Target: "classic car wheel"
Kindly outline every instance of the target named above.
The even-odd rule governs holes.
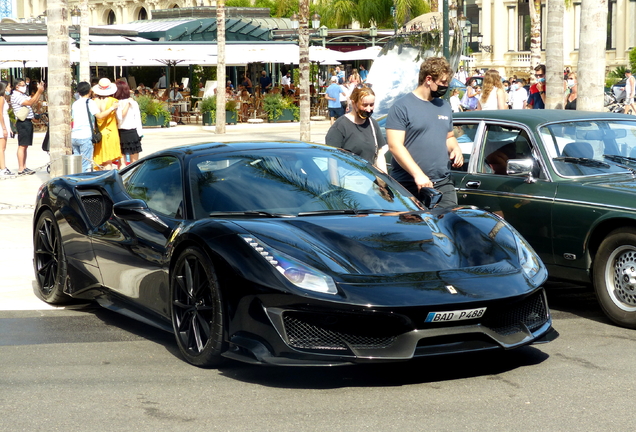
[[[51,211],[47,210],[41,214],[36,223],[34,239],[34,267],[38,289],[38,293],[41,298],[48,303],[55,304],[67,303],[72,298],[63,292],[67,277],[67,267],[66,258],[62,247],[60,231],[54,215]]]
[[[171,314],[174,332],[181,352],[187,361],[194,365],[204,367],[213,367],[218,365],[222,359],[221,354],[224,350],[223,333],[223,321],[224,317],[221,296],[211,260],[198,248],[192,247],[183,251],[179,257],[174,268],[171,279]]]
[[[636,230],[627,228],[614,231],[607,236],[600,246],[594,261],[593,270],[595,291],[599,302],[606,315],[613,321],[622,326],[630,328],[636,328]]]

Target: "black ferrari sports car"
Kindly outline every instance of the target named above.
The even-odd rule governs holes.
[[[197,366],[215,366],[225,357],[258,364],[297,365],[327,365],[408,360],[415,357],[493,349],[510,349],[533,343],[548,342],[556,337],[542,285],[548,275],[542,262],[524,239],[500,217],[471,207],[448,210],[428,210],[394,180],[348,152],[322,145],[293,142],[261,142],[253,143],[216,143],[172,148],[151,155],[119,171],[94,172],[53,178],[39,189],[34,217],[34,268],[41,298],[55,305],[77,298],[94,300],[101,305],[173,332],[184,359]]]

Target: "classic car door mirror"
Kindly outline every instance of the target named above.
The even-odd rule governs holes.
[[[507,175],[511,176],[520,177],[527,177],[526,183],[532,183],[536,182],[532,174],[534,167],[534,159],[511,159],[507,161]]]
[[[115,203],[113,206],[113,214],[118,218],[129,221],[145,222],[152,227],[163,233],[170,228],[150,210],[145,201],[138,199],[133,199]]]

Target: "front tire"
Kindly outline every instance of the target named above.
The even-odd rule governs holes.
[[[62,241],[59,228],[54,215],[50,210],[45,210],[40,216],[37,221],[34,233],[33,243],[34,249],[34,268],[38,290],[38,296],[47,303],[54,304],[61,304],[68,303],[72,298],[63,292],[67,277],[67,263],[64,251],[62,245]]]
[[[192,247],[183,251],[177,260],[171,276],[171,314],[174,332],[178,346],[186,361],[196,366],[205,367],[216,367],[223,361],[221,355],[225,348],[224,339],[224,318],[222,298],[212,263],[206,254],[200,248]]]
[[[618,325],[629,328],[636,328],[636,229],[630,228],[623,228],[612,232],[603,240],[595,257],[593,267],[593,276],[595,292],[602,309],[608,317]]]

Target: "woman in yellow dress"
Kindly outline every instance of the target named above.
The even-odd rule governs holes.
[[[96,96],[96,103],[100,112],[108,112],[107,116],[97,120],[99,130],[102,134],[102,142],[95,144],[93,161],[99,170],[108,170],[113,169],[113,164],[118,163],[122,156],[121,152],[116,113],[119,101],[111,96],[117,91],[117,87],[107,78],[102,78],[97,85],[92,88],[93,92]]]

